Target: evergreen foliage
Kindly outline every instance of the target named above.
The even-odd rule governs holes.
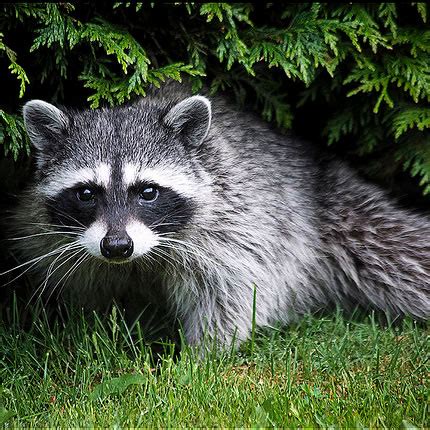
[[[205,84],[212,92],[225,91],[235,96],[238,102],[254,107],[267,120],[297,131],[312,128],[315,136],[323,136],[327,143],[370,158],[383,171],[392,171],[401,166],[420,179],[423,193],[430,193],[430,29],[427,23],[427,5],[423,3],[360,3],[337,4],[319,3],[262,4],[242,3],[180,3],[170,4],[120,2],[101,5],[63,3],[5,4],[0,7],[0,65],[2,84],[0,111],[0,139],[5,155],[16,159],[29,151],[19,110],[28,98],[38,98],[69,105],[98,107],[123,103],[137,96],[144,96],[149,85],[159,86],[164,80],[189,78],[196,92]]]

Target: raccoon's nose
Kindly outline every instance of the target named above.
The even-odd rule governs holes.
[[[113,259],[128,258],[133,254],[133,248],[134,248],[132,239],[126,233],[119,235],[108,235],[101,240],[100,246],[101,252],[103,256],[109,259]]]

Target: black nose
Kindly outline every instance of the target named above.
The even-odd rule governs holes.
[[[129,258],[133,253],[133,242],[126,232],[121,234],[108,235],[101,240],[100,246],[101,252],[103,256],[109,259]]]

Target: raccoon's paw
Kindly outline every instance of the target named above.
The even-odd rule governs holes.
[[[201,327],[189,326],[188,327],[184,325],[181,331],[181,337],[183,348],[191,349],[194,354],[200,358],[204,358],[210,356],[219,356],[226,353],[230,353],[236,350],[245,339],[237,335],[237,329],[228,330],[218,327],[211,327],[207,325]]]

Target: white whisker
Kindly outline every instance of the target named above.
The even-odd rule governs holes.
[[[65,231],[49,231],[47,232],[38,233],[26,236],[16,237],[12,238],[8,238],[7,240],[12,241],[23,240],[42,236],[57,235],[61,234],[64,235],[78,236],[81,234],[77,232]]]
[[[203,262],[222,267],[220,263],[212,258],[206,253],[204,249],[200,247],[178,239],[163,237],[159,237],[160,244],[159,247],[163,247],[171,249],[176,251],[182,254],[188,254],[193,256]]]
[[[60,279],[51,289],[51,291],[48,297],[47,296],[47,301],[50,301],[49,300],[56,289],[62,282],[65,278],[65,280],[63,284],[63,288],[66,281],[70,278],[79,266],[81,262],[90,256],[87,254],[85,249],[81,249],[80,253],[81,252],[83,252],[83,255],[79,257]],[[75,254],[75,255],[79,254],[79,252]]]
[[[64,228],[76,230],[81,231],[85,231],[85,228],[80,226],[76,226],[64,224],[53,224],[49,223],[33,222],[29,222],[24,224],[26,225],[24,226],[35,226],[44,227],[48,230],[50,230],[53,228]]]
[[[33,264],[29,269],[44,259],[57,254],[61,252],[65,249],[70,246],[78,246],[78,244],[73,244],[67,243],[63,245],[62,245],[55,249],[41,256],[36,257],[26,262],[22,263],[15,267],[7,270],[7,271],[0,273],[0,276],[3,276],[16,270],[26,266],[30,264]]]
[[[83,248],[79,247],[77,251],[75,246],[73,249],[69,248],[63,251],[50,265],[47,271],[47,274],[44,281],[37,287],[35,291],[29,299],[29,304],[36,294],[38,294],[39,299],[47,287],[49,280],[56,271],[65,264],[81,252]],[[66,255],[64,260],[53,270],[53,268],[56,262],[59,261],[64,254],[72,249],[72,255]]]

